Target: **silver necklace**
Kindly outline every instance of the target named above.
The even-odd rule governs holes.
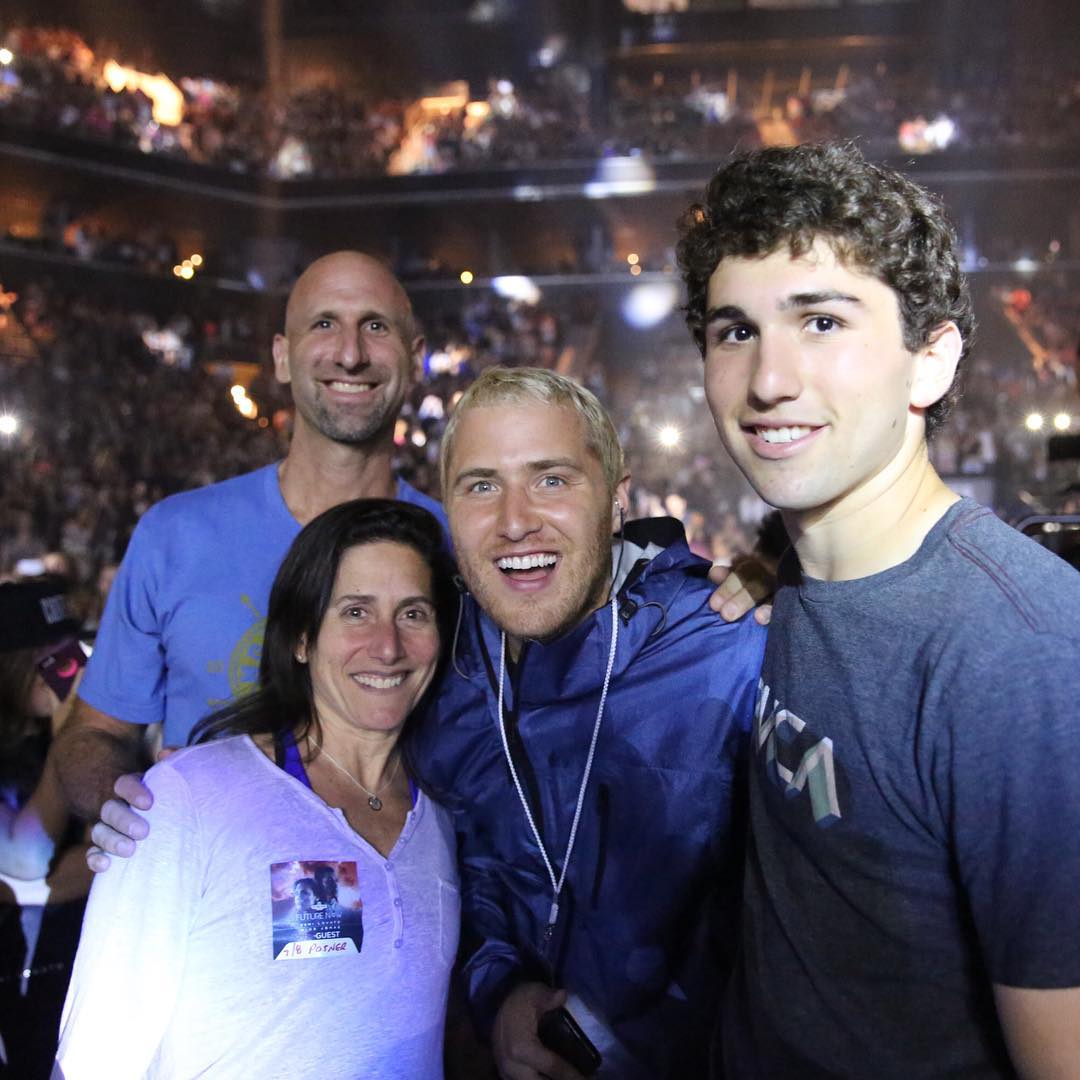
[[[388,780],[375,793],[369,790],[347,769],[338,762],[335,757],[313,738],[311,741],[321,753],[325,754],[330,762],[368,796],[368,804],[372,811],[380,811],[383,807],[383,803],[379,796],[394,780],[400,761],[400,752],[396,758],[394,767]]]
[[[553,935],[559,914],[559,901],[573,850],[595,754],[598,737],[609,690],[618,641],[618,616],[617,599],[613,596],[610,601],[611,621],[611,636],[608,659],[600,698],[566,849],[560,874],[556,877],[551,860],[542,840],[522,785],[510,751],[503,712],[506,638],[505,632],[501,632],[500,662],[497,707],[500,734],[505,756],[518,797],[547,871],[552,890],[552,899],[545,936],[549,940]]]

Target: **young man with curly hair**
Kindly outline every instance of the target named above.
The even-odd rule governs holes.
[[[947,412],[973,329],[972,309],[949,224],[935,199],[897,172],[869,164],[850,146],[801,146],[738,154],[717,173],[684,220],[678,256],[688,291],[687,321],[705,360],[705,391],[722,441],[760,496],[780,509],[793,547],[783,564],[756,708],[751,789],[751,825],[740,954],[724,1014],[724,1077],[1080,1076],[1080,785],[1075,776],[1076,701],[1080,675],[1080,575],[944,485],[928,459],[926,437]]]

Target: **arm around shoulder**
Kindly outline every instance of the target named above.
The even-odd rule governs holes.
[[[145,764],[141,746],[142,725],[125,722],[100,711],[79,698],[76,702],[72,715],[54,741],[51,751],[63,793],[72,812],[86,819],[95,819],[103,803],[111,797],[116,779],[123,774],[141,770]]]
[[[994,985],[997,1009],[1013,1064],[1022,1080],[1078,1080],[1080,1076],[1080,987],[1056,989],[1037,989]]]

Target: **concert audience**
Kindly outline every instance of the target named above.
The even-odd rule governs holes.
[[[535,73],[527,86],[492,79],[485,96],[472,104],[443,95],[437,103],[421,96],[390,98],[339,85],[304,88],[277,100],[264,88],[178,75],[159,105],[131,75],[127,80],[71,30],[40,28],[11,29],[3,40],[13,59],[0,70],[0,122],[113,144],[222,170],[291,180],[430,173],[633,155],[656,161],[690,159],[713,161],[736,145],[855,137],[878,154],[1017,147],[1047,149],[1075,146],[1080,139],[1080,76],[1044,69],[1018,73],[1012,80],[984,74],[947,89],[931,69],[892,70],[880,63],[864,70],[841,68],[804,81],[795,72],[752,70],[709,81],[696,72],[683,75],[616,76],[608,103],[596,116],[584,70],[569,64]]]
[[[0,330],[0,400],[19,425],[15,434],[0,435],[0,576],[40,573],[45,560],[70,579],[79,613],[92,625],[99,606],[98,576],[118,561],[140,513],[167,494],[237,474],[282,456],[290,430],[287,400],[260,359],[269,354],[242,310],[200,307],[163,319],[117,300],[107,305],[87,295],[66,295],[41,282],[22,290]],[[633,497],[636,516],[669,514],[684,520],[696,551],[716,558],[730,557],[749,548],[763,509],[715,447],[713,432],[685,388],[694,384],[696,358],[679,348],[615,373],[586,345],[598,314],[578,295],[573,305],[512,301],[480,289],[427,318],[428,351],[423,378],[406,403],[396,436],[399,469],[418,487],[435,493],[439,438],[456,397],[481,370],[493,364],[570,365],[615,411],[635,479]],[[1008,360],[1008,328],[971,359],[958,412],[930,446],[943,475],[995,482],[998,509],[1016,511],[1015,492],[1045,472],[1045,438],[1059,414],[1069,415],[1073,432],[1079,426],[1075,363],[1080,302],[1071,292],[1048,285],[996,293],[1003,312],[1015,310],[1036,341],[1053,343],[1053,362],[1039,367],[1014,336]],[[241,381],[258,412],[246,419],[230,389]],[[675,446],[658,443],[658,429],[666,424],[678,430]],[[1044,430],[1032,431],[1023,422],[1032,410],[1043,416]],[[221,361],[223,354],[257,366],[243,369]]]

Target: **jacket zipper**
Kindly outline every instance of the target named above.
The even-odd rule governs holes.
[[[528,646],[526,641],[523,646],[517,663],[510,668],[509,672],[514,704],[502,721],[506,724],[507,741],[513,761],[519,777],[523,783],[536,826],[542,840],[545,839],[543,811],[537,779],[519,730],[520,687],[521,673]]]

